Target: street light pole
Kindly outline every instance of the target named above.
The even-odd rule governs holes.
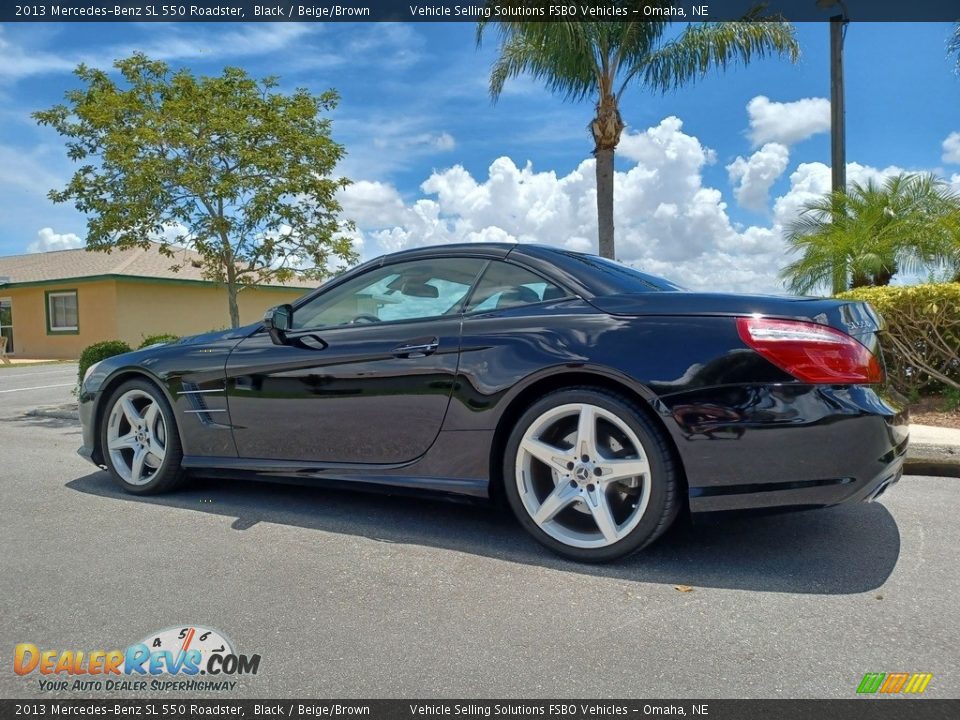
[[[843,13],[830,18],[830,55],[831,77],[831,151],[832,187],[833,193],[846,191],[845,113],[845,104],[843,58],[843,48],[844,32],[847,21]]]
[[[845,31],[849,18],[846,3],[842,0],[817,0],[816,5],[822,9],[839,6],[841,13],[830,17],[830,63],[831,85],[831,153],[832,187],[833,193],[846,191],[845,115],[844,76],[843,67],[843,51]]]

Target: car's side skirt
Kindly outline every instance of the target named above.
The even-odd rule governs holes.
[[[488,479],[468,478],[426,477],[386,474],[385,471],[400,469],[409,465],[383,465],[372,468],[368,465],[334,464],[307,464],[297,461],[227,457],[183,456],[182,467],[195,474],[221,477],[232,474],[247,477],[291,481],[332,481],[345,484],[360,484],[381,486],[385,489],[392,487],[469,496],[479,498],[488,498]]]

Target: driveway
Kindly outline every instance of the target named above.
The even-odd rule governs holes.
[[[75,455],[80,429],[71,421],[22,416],[31,406],[69,401],[75,366],[44,366],[0,371],[0,697],[40,697],[37,676],[17,677],[11,670],[14,644],[29,641],[45,649],[122,649],[162,628],[198,624],[221,630],[241,653],[262,655],[259,675],[241,677],[229,697],[827,697],[850,698],[865,672],[931,672],[927,697],[960,697],[958,571],[960,480],[907,476],[878,503],[791,515],[714,522],[671,533],[647,552],[615,565],[595,567],[568,563],[542,551],[505,515],[483,507],[381,495],[225,480],[199,482],[173,495],[146,499],[118,493],[107,476]]]

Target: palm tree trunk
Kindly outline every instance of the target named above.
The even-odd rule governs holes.
[[[890,283],[893,277],[898,271],[898,267],[895,265],[891,268],[884,267],[881,271],[875,274],[873,278],[873,284],[877,286],[888,286]]]
[[[849,289],[847,283],[847,276],[846,267],[838,261],[835,265],[834,263],[832,285],[832,294],[836,295]]]
[[[614,149],[596,150],[596,173],[599,251],[600,257],[615,259],[614,220],[613,216],[614,200]]]
[[[596,115],[590,126],[595,145],[594,153],[595,157],[597,198],[599,254],[606,258],[615,259],[614,204],[614,153],[625,125],[620,115],[616,96],[610,93],[603,93],[596,107]]]

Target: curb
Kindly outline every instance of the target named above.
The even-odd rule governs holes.
[[[904,463],[904,473],[909,474],[942,477],[953,477],[960,478],[960,446],[954,445],[919,443],[911,442]],[[76,404],[64,404],[66,405],[39,407],[26,412],[24,416],[60,419],[79,422],[79,416]]]
[[[917,443],[910,443],[904,465],[904,471],[912,474],[945,477],[960,477],[960,447],[952,445]]]

